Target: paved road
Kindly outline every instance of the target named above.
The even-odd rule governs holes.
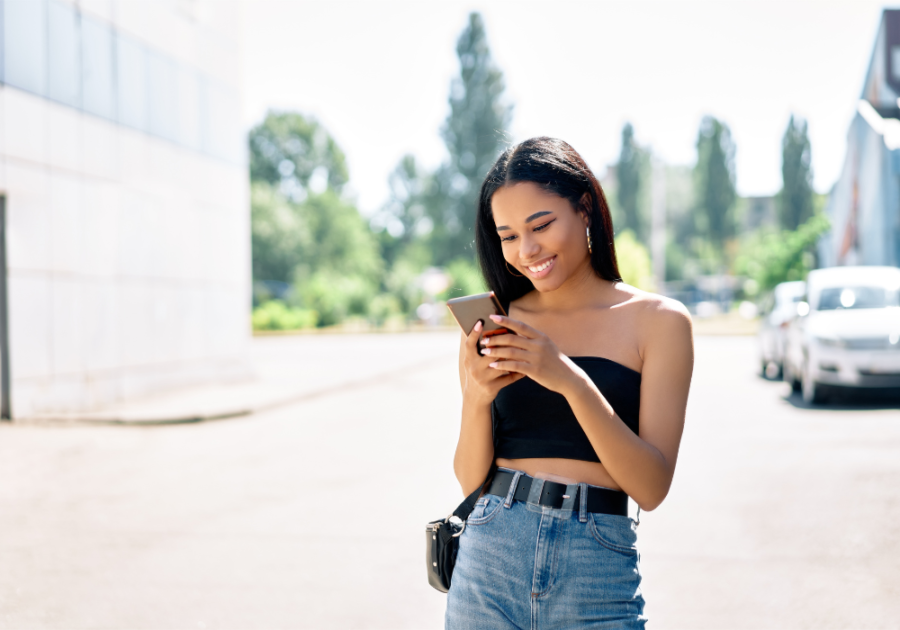
[[[449,510],[460,498],[450,467],[459,415],[454,334],[407,335],[392,348],[416,359],[408,371],[394,369],[350,388],[249,417],[180,426],[0,427],[0,628],[336,628],[441,628],[444,598],[424,583],[423,523]],[[643,515],[639,532],[647,611],[655,628],[890,628],[900,620],[900,404],[849,404],[825,410],[804,408],[782,385],[755,377],[752,338],[700,337],[697,341],[697,367],[679,468],[669,499],[657,511]],[[352,344],[385,343],[363,336],[335,341],[333,359],[317,352],[323,370],[352,370]]]

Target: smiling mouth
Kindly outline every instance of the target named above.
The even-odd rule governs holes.
[[[553,267],[557,257],[555,255],[535,265],[524,266],[534,278],[541,278],[547,275]]]

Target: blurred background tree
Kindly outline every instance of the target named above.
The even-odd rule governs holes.
[[[384,265],[378,240],[353,204],[341,196],[341,190],[348,180],[344,154],[329,133],[314,120],[292,112],[270,112],[262,123],[251,130],[248,138],[251,158],[251,229],[255,301],[260,305],[253,315],[256,328],[272,329],[334,324],[352,315],[366,316],[374,305],[382,311],[390,308],[390,300],[376,298],[382,290]]]
[[[441,132],[449,154],[449,161],[435,172],[429,208],[432,213],[433,227],[430,239],[436,264],[445,264],[459,257],[474,259],[474,226],[478,196],[484,176],[508,142],[507,130],[511,120],[512,106],[503,100],[505,87],[503,73],[494,63],[489,48],[483,19],[479,13],[470,13],[467,25],[457,42],[457,53],[460,65],[460,76],[454,79],[451,85],[449,102],[450,112]]]
[[[735,274],[745,276],[756,283],[755,290],[762,292],[771,291],[778,283],[805,279],[807,273],[816,267],[814,251],[819,239],[829,228],[830,224],[827,218],[820,214],[810,218],[795,230],[762,229],[750,235],[743,244],[735,262]]]
[[[734,158],[735,148],[728,126],[711,116],[705,116],[700,126],[697,142],[697,150],[698,160],[694,170],[695,199],[698,211],[695,216],[697,231],[712,248],[721,265],[725,263],[724,255],[727,242],[734,238],[736,233],[736,224],[733,211],[736,199]]]
[[[777,207],[780,226],[786,230],[795,230],[814,215],[811,161],[811,149],[808,134],[807,121],[791,116],[782,141],[782,166],[783,186],[777,197]]]
[[[344,154],[335,141],[316,120],[298,113],[270,111],[262,122],[249,132],[250,173],[252,182],[265,182],[279,187],[283,193],[298,201],[302,200],[310,190],[320,193],[329,188],[339,194],[349,178]]]
[[[657,289],[653,280],[651,259],[648,249],[636,237],[630,229],[622,232],[615,237],[615,244],[616,254],[619,270],[625,283],[647,291],[653,291]]]
[[[649,212],[646,190],[649,177],[650,157],[649,151],[639,146],[635,140],[633,126],[627,122],[622,128],[622,141],[620,154],[616,167],[616,198],[614,222],[617,230],[630,230],[637,241],[645,244],[649,243]]]

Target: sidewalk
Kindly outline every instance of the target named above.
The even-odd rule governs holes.
[[[388,379],[400,372],[424,367],[435,361],[444,361],[458,354],[459,332],[443,330],[432,332],[392,333],[374,335],[358,334],[337,334],[253,337],[250,344],[250,362],[255,378],[241,382],[196,386],[130,401],[93,412],[47,414],[14,421],[25,424],[123,424],[142,425],[187,423],[241,416]],[[364,336],[366,343],[357,342]]]

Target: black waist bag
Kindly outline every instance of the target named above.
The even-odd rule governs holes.
[[[461,503],[453,513],[445,518],[430,522],[426,525],[426,559],[429,584],[438,591],[445,593],[449,591],[452,576],[458,551],[458,541],[465,528],[466,520],[473,510],[482,490],[491,478],[494,470],[493,465],[484,483]],[[453,517],[459,518],[459,523],[451,521]]]

